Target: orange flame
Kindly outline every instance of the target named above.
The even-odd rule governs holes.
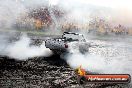
[[[82,76],[86,75],[86,71],[80,67],[82,67],[81,65],[78,69],[77,67],[77,71],[78,75]]]

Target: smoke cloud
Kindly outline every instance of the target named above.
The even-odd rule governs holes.
[[[1,0],[0,3],[0,30],[4,30],[6,29],[13,30],[12,25],[13,24],[15,23],[16,19],[26,12],[28,12],[29,9],[39,6],[44,5],[48,5],[48,6],[52,5],[56,5],[61,7],[65,10],[69,12],[68,13],[65,17],[69,22],[84,23],[88,23],[92,16],[93,17],[98,17],[103,18],[109,21],[110,23],[115,24],[121,24],[129,26],[131,26],[131,17],[132,19],[131,11],[132,13],[131,9],[123,7],[123,8],[118,7],[114,8],[116,7],[113,8],[113,6],[114,2],[109,4],[111,4],[111,6],[107,6],[106,4],[102,5],[103,4],[98,4],[96,0],[92,2],[84,0]],[[16,55],[18,55],[17,58],[23,57],[22,58],[32,57],[32,54],[33,53],[36,57],[37,56],[42,55],[40,52],[44,52],[38,49],[43,48],[44,48],[45,51],[44,43],[39,47],[31,47],[29,46],[30,42],[30,39],[26,37],[23,37],[18,41],[10,45],[11,44],[7,42],[9,41],[4,40],[6,35],[2,35],[4,36],[4,39],[1,35],[0,44],[1,46],[6,47],[5,49],[7,51],[8,51],[9,56],[13,57]],[[20,54],[15,54],[19,51],[23,52],[26,51],[24,50],[29,51],[25,53],[25,55]],[[103,1],[98,3],[100,3],[107,2],[103,0],[100,1]],[[4,50],[4,48],[1,48],[1,51]],[[97,58],[103,58],[98,56],[97,56]],[[8,45],[8,50],[7,47],[4,45]],[[79,56],[83,57],[82,58],[85,56],[81,55]],[[40,51],[38,52],[40,53],[36,52],[34,51]],[[91,57],[88,54],[86,57],[88,56]],[[21,48],[19,47],[23,47],[23,49]],[[118,6],[116,5],[114,5],[114,6]],[[118,4],[117,2],[116,4]],[[92,57],[94,57],[93,55]],[[120,4],[120,1],[119,2]],[[105,66],[105,63],[104,64]]]
[[[88,71],[97,73],[101,73],[114,74],[112,73],[117,74],[123,74],[121,73],[127,74],[125,73],[129,74],[131,73],[132,75],[131,70],[131,66],[129,61],[125,60],[121,60],[121,59],[119,60],[115,58],[111,60],[107,60],[107,59],[98,55],[94,55],[88,54],[85,55],[78,53],[72,55],[68,55],[67,59],[67,63],[72,67],[75,69],[79,67],[80,66],[82,66],[82,68]],[[130,70],[125,70],[128,69]]]
[[[98,40],[99,41],[94,40],[90,41],[92,40],[87,41],[87,43],[91,43],[91,46],[93,42],[94,43],[98,45],[96,46],[94,46],[94,45],[89,47],[89,52],[83,54],[79,52],[78,53],[78,48],[73,46],[70,47],[70,51],[68,52],[73,52],[68,54],[64,57],[64,58],[71,67],[75,69],[79,67],[80,66],[87,71],[91,72],[107,74],[130,74],[132,75],[131,53],[131,48],[130,50],[131,45],[129,45],[128,40],[132,40],[130,38],[126,38],[127,41],[124,43],[125,42],[120,39],[122,38],[118,38],[118,42],[112,40],[109,37],[109,41]],[[74,45],[76,46],[75,43]],[[87,47],[86,45],[85,48]],[[108,43],[109,42],[109,45]],[[93,47],[95,48],[92,48]]]
[[[131,26],[132,20],[131,22],[132,16],[132,9],[130,4],[128,4],[132,2],[130,0],[126,1],[125,0],[121,1],[117,0],[118,1],[112,0],[113,1],[103,0],[99,0],[101,1],[95,0],[67,0],[68,1],[62,0],[57,1],[59,0],[57,0],[56,5],[60,6],[66,10],[69,11],[69,12],[66,17],[67,18],[69,19],[67,20],[72,22],[79,23],[87,23],[93,18],[98,18],[106,20],[108,22],[113,25],[117,25],[119,24],[123,25],[127,27],[131,27]]]
[[[47,57],[48,56],[52,55],[52,52],[48,49],[45,46],[44,41],[42,45],[38,46],[30,46],[31,42],[30,38],[29,38],[25,35],[21,36],[20,40],[19,40],[15,42],[10,42],[13,40],[13,37],[20,37],[20,35],[18,36],[13,36],[16,34],[13,26],[16,22],[21,16],[26,15],[26,14],[31,8],[35,8],[35,7],[43,5],[47,5],[47,1],[45,0],[35,0],[29,1],[25,0],[1,0],[0,3],[0,32],[0,55],[4,55],[9,56],[16,59],[21,60],[27,59],[32,57],[41,56]],[[11,41],[10,40],[11,38]]]
[[[38,46],[30,46],[31,42],[30,38],[29,38],[25,35],[23,35],[20,39],[20,40],[11,44],[7,47],[5,51],[6,51],[8,56],[19,59],[20,60],[27,59],[33,57],[42,56],[47,57],[51,55],[52,55],[52,51],[49,49],[45,47],[45,43],[43,41],[42,45]]]
[[[12,35],[11,33],[9,36],[9,34],[6,36],[7,33],[5,34],[0,35],[0,55],[4,55],[14,58],[18,60],[25,60],[29,58],[42,56],[44,57],[48,57],[52,55],[52,51],[49,49],[45,47],[45,42],[43,42],[40,46],[32,45],[31,45],[33,41],[25,34],[22,35],[19,40],[12,42],[9,40]]]
[[[24,5],[23,5],[19,2],[14,1],[16,0],[1,0],[0,3],[0,30],[5,30],[5,28],[8,29],[8,28],[11,29],[12,28],[12,24],[15,24],[15,22],[17,18],[18,17],[22,14],[20,13],[24,13],[28,11],[27,10]]]

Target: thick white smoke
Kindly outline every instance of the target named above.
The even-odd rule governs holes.
[[[21,16],[26,15],[27,12],[31,9],[39,6],[48,5],[48,1],[46,0],[30,0],[32,1],[26,0],[1,0],[0,3],[0,30],[1,32],[0,37],[0,55],[5,55],[21,60],[26,59],[31,57],[40,56],[44,56],[46,57],[52,54],[52,52],[48,49],[46,48],[44,43],[40,46],[30,46],[31,40],[26,36],[25,35],[20,38],[21,39],[15,42],[12,42],[12,43],[9,41],[13,36],[12,32],[13,33],[15,32],[13,26],[16,22],[16,20],[18,20]]]
[[[131,3],[131,0],[126,0],[128,1],[122,0],[123,1],[117,0],[118,1],[112,0],[113,1],[105,0],[67,0],[56,0],[58,1],[54,4],[57,5],[58,5],[70,12],[66,15],[67,21],[74,23],[87,24],[91,19],[92,18],[98,18],[106,20],[106,21],[112,25],[116,26],[120,24],[126,27],[132,27],[131,25],[132,21],[132,14],[131,16],[132,10],[131,5],[128,3]],[[124,57],[120,56],[114,57],[110,60],[108,58],[98,55],[93,55],[89,54],[89,53],[84,55],[80,53],[72,53],[74,54],[70,54],[65,58],[71,67],[76,68],[82,65],[83,68],[89,71],[100,73],[128,73],[132,74],[131,63],[131,58],[127,59],[126,58],[128,57]],[[73,50],[71,51],[75,51],[77,50]],[[113,52],[114,54],[114,51],[110,51]],[[120,51],[117,52],[120,53]],[[53,1],[55,0],[50,0]],[[122,47],[124,47],[123,45]]]
[[[73,52],[65,56],[65,59],[70,66],[75,69],[79,67],[80,66],[82,66],[82,68],[88,71],[97,73],[114,74],[131,74],[132,76],[132,70],[131,52],[131,48],[130,50],[131,45],[129,45],[129,43],[125,42],[127,43],[122,42],[121,38],[119,38],[118,42],[114,41],[109,39],[109,41],[97,40],[99,41],[93,40],[86,43],[91,43],[93,42],[98,45],[96,46],[92,45],[94,46],[89,47],[89,52],[88,52],[84,54],[77,52],[77,49],[79,48],[75,48],[74,45],[77,46],[74,44],[75,45],[70,44],[74,47],[70,47],[70,51],[72,51]]]
[[[117,8],[106,7],[103,5],[97,5],[98,3],[96,2],[99,2],[95,0],[96,3],[90,2],[91,1],[81,0],[1,0],[0,3],[0,30],[5,30],[5,27],[9,28],[7,29],[12,29],[11,26],[12,23],[14,23],[15,19],[21,15],[21,13],[24,13],[28,11],[27,7],[34,7],[44,5],[57,5],[68,11],[70,11],[69,12],[66,17],[68,20],[69,21],[71,22],[84,23],[82,22],[87,23],[89,21],[90,17],[89,17],[91,14],[98,17],[98,16],[104,18],[108,19],[111,23],[115,23],[120,24],[120,23],[124,24],[129,25],[132,23],[131,20],[131,9],[126,8],[122,9],[117,7]],[[14,53],[10,51],[12,50],[16,52],[16,48],[19,50],[18,46],[24,47],[26,46],[25,50],[26,48],[27,52],[29,48],[29,52],[30,50],[32,48],[27,45],[30,43],[24,43],[24,45],[22,41],[26,40],[24,41],[28,42],[29,40],[25,38],[25,40],[23,37],[21,42],[21,40],[13,44],[13,46],[9,48],[10,53],[9,55],[13,57],[14,55]],[[31,47],[33,48],[38,49],[38,47]],[[27,56],[31,56],[32,55],[27,55]],[[1,41],[2,43],[4,42],[2,41]],[[100,1],[99,3],[101,3]],[[117,2],[116,4],[118,4]],[[7,42],[6,44],[8,44]],[[23,51],[22,49],[21,51]],[[26,56],[26,54],[24,55]],[[119,2],[120,4],[120,1]],[[114,2],[113,3],[114,5]],[[2,37],[1,38],[2,40]],[[16,46],[18,47],[15,47]],[[38,53],[37,54],[38,56]]]
[[[22,12],[24,14],[26,11],[27,13],[27,10],[25,6],[19,2],[17,2],[14,0],[1,0],[0,3],[0,30],[10,29],[11,30],[12,25],[15,24],[16,19],[20,16],[21,16]]]
[[[51,55],[52,55],[52,51],[49,49],[45,47],[45,43],[43,41],[42,45],[38,46],[32,46],[34,45],[30,46],[31,42],[30,38],[29,38],[25,35],[23,35],[20,39],[19,41],[12,43],[11,44],[7,46],[5,51],[8,56],[21,60],[26,59],[33,57],[42,56],[47,57]]]
[[[127,74],[125,73],[129,74],[132,74],[131,69],[132,64],[131,66],[130,63],[130,62],[126,60],[121,60],[121,59],[119,60],[115,58],[111,60],[107,60],[107,59],[98,55],[85,54],[85,55],[79,53],[75,53],[77,54],[68,55],[67,60],[68,64],[72,67],[76,69],[77,68],[80,66],[82,66],[82,68],[88,71],[93,72],[100,73],[115,74],[123,74],[121,73]],[[130,70],[125,70],[128,69]]]

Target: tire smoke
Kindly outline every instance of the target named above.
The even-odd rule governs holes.
[[[16,59],[19,60],[23,60],[34,57],[41,56],[47,57],[51,55],[52,55],[52,51],[49,49],[45,47],[45,43],[43,42],[40,46],[30,45],[31,43],[30,37],[29,39],[26,35],[22,35],[20,39],[20,40],[17,41],[12,43],[6,44],[6,47],[2,47],[5,49],[2,51],[2,54]]]
[[[29,38],[25,35],[23,35],[20,39],[20,40],[14,43],[9,45],[6,51],[9,53],[7,55],[11,57],[19,59],[19,60],[26,59],[34,57],[41,56],[47,57],[51,55],[52,55],[52,51],[49,51],[51,50],[45,47],[45,43],[43,41],[42,45],[38,46],[30,46],[31,41],[30,38]]]
[[[70,66],[75,69],[79,67],[80,66],[87,71],[95,73],[112,74],[128,74],[132,75],[132,64],[131,64],[132,62],[130,56],[131,58],[131,54],[130,52],[131,50],[129,45],[127,48],[128,43],[124,43],[127,44],[127,45],[124,45],[123,41],[122,43],[120,40],[120,43],[113,43],[113,46],[107,47],[109,46],[104,45],[104,47],[102,47],[100,46],[104,44],[102,42],[100,45],[98,41],[97,44],[98,42],[98,46],[94,47],[94,49],[90,49],[93,51],[90,51],[84,54],[78,52],[74,52],[70,53],[65,56],[65,59]],[[76,51],[74,47],[72,48],[71,46],[71,50],[73,51]],[[100,47],[100,48],[98,47],[99,45]],[[89,47],[90,48],[93,46]],[[95,40],[94,42],[96,42]],[[97,53],[94,53],[95,52]]]

